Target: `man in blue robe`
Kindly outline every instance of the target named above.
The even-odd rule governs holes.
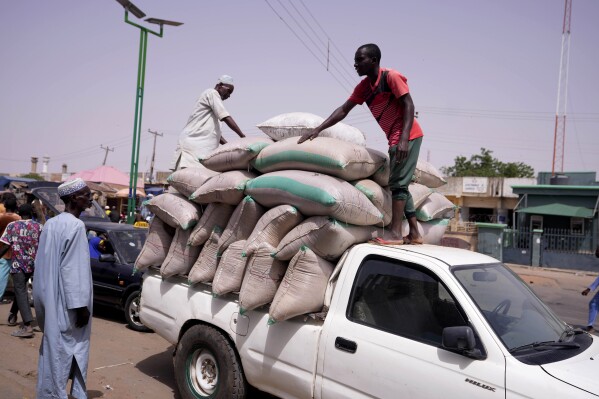
[[[37,256],[35,261],[36,271],[33,293],[37,320],[43,336],[39,352],[37,395],[37,399],[52,398],[68,399],[66,390],[68,379],[72,379],[71,394],[74,398],[87,398],[86,381],[90,345],[92,301],[93,290],[89,248],[84,223],[78,219],[82,211],[90,207],[92,203],[91,191],[80,178],[58,186],[58,194],[65,203],[65,211],[46,222],[40,238]]]

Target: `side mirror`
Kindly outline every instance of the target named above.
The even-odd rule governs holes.
[[[472,328],[468,326],[455,326],[453,327],[447,327],[443,329],[442,336],[442,346],[446,349],[477,360],[481,360],[486,358],[479,349],[475,348],[476,344],[476,340]]]
[[[99,261],[102,262],[109,262],[111,263],[116,262],[116,258],[115,255],[111,254],[101,254],[99,258]]]

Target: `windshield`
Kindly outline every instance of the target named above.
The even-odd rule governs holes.
[[[65,206],[64,202],[60,198],[56,187],[43,187],[32,190],[33,194],[43,202],[46,218],[50,218],[64,212]],[[81,219],[92,218],[98,218],[106,221],[110,221],[99,204],[94,200],[91,207],[83,211],[80,217]]]
[[[521,279],[500,263],[496,264],[474,265],[455,267],[452,271],[460,283],[464,287],[481,311],[495,332],[509,350],[536,343],[558,341],[567,326],[544,304],[535,295]]]
[[[122,261],[125,263],[134,263],[142,248],[147,237],[148,231],[147,229],[138,229],[140,230],[122,231],[115,231],[111,232],[111,241],[118,249],[119,254],[123,257]]]

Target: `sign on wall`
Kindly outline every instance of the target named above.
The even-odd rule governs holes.
[[[462,192],[467,193],[480,193],[482,194],[487,193],[488,187],[488,178],[484,177],[462,177],[463,185]]]

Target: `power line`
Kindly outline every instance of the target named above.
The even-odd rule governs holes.
[[[324,32],[327,40],[326,39],[326,43],[315,30],[312,26],[304,16],[302,12],[296,7],[292,0],[287,0],[296,12],[302,19],[307,27],[311,30],[314,36],[319,40],[323,47],[326,47],[327,51],[327,60],[329,59],[329,55],[333,57],[333,59],[341,66],[348,64],[340,61],[337,57],[334,52],[331,52],[329,44],[334,44],[326,32]],[[356,77],[354,73],[350,74],[345,68],[341,70],[335,68],[340,72],[345,74],[350,80],[350,85],[355,85]],[[306,8],[305,4],[303,8]],[[314,17],[313,18],[318,24]]]
[[[321,65],[326,69],[326,64],[324,64],[314,52],[297,33],[287,22],[271,5],[268,0],[264,0],[270,8],[272,10],[294,35],[304,46]],[[346,90],[351,92],[351,89],[348,89],[331,71],[328,71],[331,75],[337,82],[338,84]]]

